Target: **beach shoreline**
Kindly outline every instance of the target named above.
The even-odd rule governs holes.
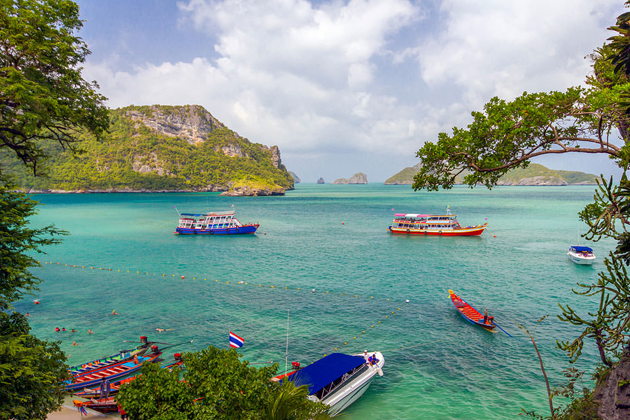
[[[79,410],[74,405],[72,401],[74,397],[70,396],[66,396],[63,404],[60,410],[48,414],[46,420],[75,420],[79,419],[88,420],[120,419],[120,415],[118,413],[104,414],[97,412],[93,410],[87,409],[88,416],[82,416]]]

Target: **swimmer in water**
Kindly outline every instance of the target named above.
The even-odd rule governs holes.
[[[112,315],[119,315],[114,309],[112,312]]]
[[[79,345],[75,342],[77,341],[73,341],[72,346],[76,346]]]
[[[171,331],[175,329],[170,329],[156,328],[156,331],[159,332]]]
[[[88,331],[89,334],[93,334],[93,332],[90,328]]]

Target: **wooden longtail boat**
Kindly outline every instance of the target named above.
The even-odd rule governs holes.
[[[122,378],[131,374],[139,370],[144,362],[154,362],[161,354],[156,345],[152,346],[153,353],[149,355],[134,356],[132,360],[125,361],[81,374],[74,377],[66,383],[65,390],[71,391],[93,386],[98,384],[104,380],[109,380],[110,382],[114,379]]]
[[[486,329],[491,331],[495,328],[495,324],[493,322],[493,317],[489,317],[484,323],[484,315],[478,311],[473,307],[454,293],[453,291],[449,289],[449,295],[454,305],[459,312],[463,318],[472,323],[480,326]]]
[[[138,378],[141,375],[139,374],[110,383],[108,381],[107,385],[91,388],[87,388],[83,391],[75,393],[74,395],[83,398],[96,398],[113,396],[119,392],[121,385],[132,381]],[[172,362],[164,366],[163,369],[168,369],[170,370],[175,367],[183,364],[180,353],[175,353],[174,356],[175,360]]]
[[[114,397],[107,397],[109,398],[93,399],[87,401],[73,400],[73,404],[79,409],[83,408],[87,408],[103,413],[110,413],[118,411],[118,404]]]
[[[142,344],[134,349],[126,350],[121,350],[120,352],[110,356],[83,363],[72,367],[68,371],[71,376],[76,376],[98,369],[124,361],[132,359],[135,356],[144,354],[148,349],[152,342],[148,342],[147,336],[141,336],[140,339]]]

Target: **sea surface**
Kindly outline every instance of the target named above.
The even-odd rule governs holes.
[[[36,226],[52,224],[70,233],[60,245],[48,247],[39,257],[43,266],[32,271],[43,280],[40,292],[15,305],[20,312],[29,312],[34,334],[41,338],[60,341],[72,365],[116,352],[143,335],[164,343],[194,342],[165,350],[169,352],[198,350],[210,345],[227,349],[229,330],[244,338],[243,358],[259,366],[274,361],[284,371],[285,361],[308,364],[332,352],[359,353],[365,349],[381,351],[385,358],[384,377],[376,377],[366,394],[345,412],[345,419],[515,419],[522,409],[549,415],[545,384],[534,348],[518,324],[534,333],[553,387],[563,383],[563,369],[570,367],[567,356],[556,348],[556,340],[574,339],[580,330],[557,319],[560,303],[569,304],[582,314],[597,307],[595,300],[571,293],[577,283],[594,283],[613,242],[607,239],[592,245],[599,260],[592,267],[575,265],[567,259],[568,246],[578,243],[578,232],[586,232],[576,215],[592,198],[596,187],[498,187],[492,190],[460,187],[440,192],[413,192],[409,186],[301,184],[282,197],[222,197],[215,193],[35,195],[43,205],[32,222]],[[387,230],[396,212],[444,214],[447,204],[463,226],[489,222],[489,227],[481,237],[435,237],[392,235]],[[174,236],[178,215],[175,206],[181,213],[235,209],[240,222],[260,222],[258,234],[249,236]],[[482,312],[485,307],[506,332],[491,333],[466,322],[456,311],[447,295],[450,288]],[[588,369],[597,361],[594,346],[589,342],[577,367]],[[56,334],[55,327],[67,329]]]

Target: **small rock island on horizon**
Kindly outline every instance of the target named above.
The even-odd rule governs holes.
[[[337,185],[342,184],[368,184],[367,175],[361,172],[358,173],[354,174],[353,176],[348,179],[344,178],[339,178],[331,183]]]

